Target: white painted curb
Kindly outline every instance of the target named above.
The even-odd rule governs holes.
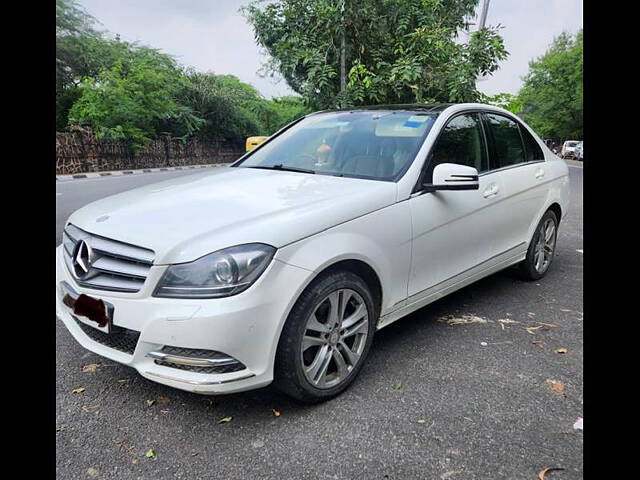
[[[166,167],[145,169],[98,172],[93,172],[65,175],[56,175],[56,181],[66,181],[89,178],[96,178],[112,176],[132,175],[136,174],[157,172],[166,171],[185,170],[225,166],[229,165],[231,163],[219,163],[215,164],[195,165],[172,167]]]

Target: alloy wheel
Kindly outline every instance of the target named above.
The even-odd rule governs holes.
[[[542,273],[546,271],[550,264],[554,253],[556,240],[556,228],[554,220],[552,218],[548,218],[542,225],[539,231],[538,240],[535,247],[534,260],[534,267],[538,273]]]
[[[331,388],[341,383],[348,377],[360,360],[366,345],[369,329],[369,311],[361,295],[351,289],[340,289],[329,294],[317,304],[307,319],[301,346],[302,365],[305,377],[314,387],[322,389]]]

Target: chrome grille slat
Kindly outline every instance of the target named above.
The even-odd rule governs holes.
[[[108,274],[100,274],[85,281],[79,281],[80,284],[106,290],[123,291],[132,291],[130,292],[138,291],[142,286],[145,280],[135,280]]]
[[[63,232],[63,236],[62,237],[63,241],[63,245],[65,249],[66,252],[70,255],[72,255],[75,244],[75,243],[71,238],[66,232]]]
[[[68,224],[65,228],[64,233],[66,233],[71,239],[74,243],[89,235],[87,233],[71,224]]]
[[[111,240],[97,236],[91,236],[91,245],[94,249],[114,256],[121,257],[144,263],[151,264],[155,256],[153,252],[150,250]]]
[[[137,263],[128,262],[114,257],[104,256],[93,263],[93,268],[105,272],[145,279],[148,275],[150,268],[150,266]]]
[[[68,223],[63,234],[64,259],[67,267],[74,277],[78,284],[90,288],[104,290],[135,293],[141,289],[148,275],[156,254],[152,250],[88,233]],[[76,277],[73,258],[79,241],[87,242],[93,252],[89,274],[81,278]]]

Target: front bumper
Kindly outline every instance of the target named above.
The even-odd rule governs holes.
[[[280,332],[297,293],[306,280],[310,272],[275,259],[255,284],[245,291],[235,296],[217,299],[164,299],[151,296],[154,287],[166,267],[157,265],[152,268],[143,288],[135,294],[96,290],[78,286],[65,266],[60,245],[56,254],[56,314],[76,340],[85,348],[99,355],[134,368],[145,378],[179,389],[206,394],[233,393],[262,387],[273,381],[273,365]],[[96,336],[85,333],[89,327],[81,326],[72,315],[71,309],[62,302],[65,293],[63,281],[74,290],[103,300],[113,306],[113,324],[140,334],[129,353],[113,348]],[[166,346],[222,352],[240,361],[247,368],[229,373],[201,373],[167,366],[148,356]]]

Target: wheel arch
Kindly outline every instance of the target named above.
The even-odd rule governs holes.
[[[315,275],[309,284],[322,275],[336,271],[348,271],[360,276],[367,285],[373,295],[378,314],[380,313],[383,299],[383,290],[382,283],[378,274],[373,267],[363,260],[354,258],[345,258],[347,259],[338,260],[324,268]]]
[[[559,203],[557,202],[553,202],[544,212],[543,214],[550,210],[553,211],[556,216],[558,221],[558,225],[559,225],[562,218],[562,209]]]

